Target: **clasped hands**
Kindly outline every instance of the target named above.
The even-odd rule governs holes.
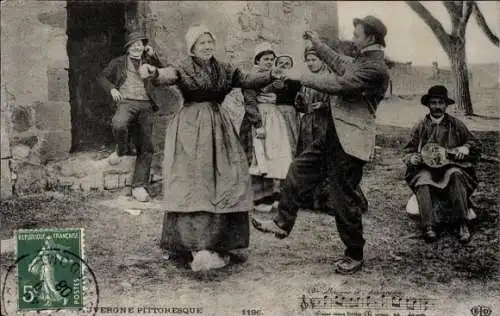
[[[296,68],[284,69],[276,67],[272,69],[271,74],[274,79],[277,79],[282,81],[286,80],[301,81],[302,72]],[[317,32],[309,30],[303,34],[303,38],[306,42],[306,48],[313,48],[313,42],[321,40]]]

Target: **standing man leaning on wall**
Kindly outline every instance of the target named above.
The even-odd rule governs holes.
[[[124,48],[127,53],[112,60],[100,74],[98,80],[101,86],[112,96],[116,110],[112,120],[113,131],[117,145],[116,151],[107,160],[112,165],[117,165],[123,160],[124,156],[130,155],[128,141],[131,137],[136,148],[136,158],[132,184],[132,194],[135,199],[142,202],[147,202],[150,198],[146,187],[149,181],[153,152],[152,134],[153,122],[153,113],[159,109],[153,99],[153,92],[154,86],[151,79],[142,79],[141,72],[147,71],[141,65],[148,64],[161,67],[159,59],[153,49],[148,43],[148,38],[141,32],[131,32],[128,36]]]
[[[386,27],[380,20],[372,16],[368,16],[363,19],[355,19],[353,40],[360,52],[355,59],[335,52],[320,40],[317,32],[309,31],[304,34],[304,38],[309,41],[320,57],[335,73],[317,75],[306,73],[302,74],[293,70],[284,73],[288,80],[300,81],[304,86],[339,97],[330,99],[330,115],[318,115],[317,120],[319,127],[313,141],[295,158],[290,167],[283,187],[276,217],[272,220],[266,221],[255,219],[252,222],[256,229],[268,233],[274,233],[277,238],[287,237],[294,225],[299,207],[310,200],[316,187],[328,179],[326,210],[328,214],[335,216],[338,231],[341,239],[346,246],[345,256],[336,261],[336,272],[343,274],[351,274],[361,269],[363,262],[363,249],[365,242],[362,229],[362,213],[368,206],[359,185],[362,178],[363,167],[373,154],[375,139],[375,112],[388,87],[389,75],[384,59]]]

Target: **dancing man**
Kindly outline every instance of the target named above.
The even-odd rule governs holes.
[[[316,122],[321,128],[317,129],[314,139],[292,162],[282,189],[282,195],[278,207],[278,213],[273,220],[266,221],[253,218],[252,223],[255,228],[263,232],[272,233],[278,238],[286,238],[293,228],[299,208],[311,200],[315,189],[327,179],[328,186],[328,195],[325,212],[335,216],[337,227],[340,237],[347,248],[343,257],[336,261],[336,272],[343,274],[351,274],[361,269],[363,262],[363,248],[365,243],[362,227],[362,214],[367,207],[366,199],[359,186],[362,177],[364,164],[369,161],[373,153],[375,140],[375,112],[387,89],[389,80],[388,69],[384,61],[384,54],[386,27],[377,17],[368,16],[363,19],[354,19],[354,28],[353,40],[360,52],[355,59],[336,53],[319,39],[319,35],[313,31],[308,31],[303,35],[318,55],[334,72],[321,75],[306,73],[302,74],[292,69],[284,73],[288,80],[300,81],[302,85],[337,97],[330,98],[330,110],[328,115],[318,115]]]

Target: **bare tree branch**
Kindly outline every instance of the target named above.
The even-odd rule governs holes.
[[[479,26],[488,39],[496,46],[498,47],[500,43],[498,36],[493,33],[493,32],[488,25],[476,1],[474,1],[474,3],[473,7],[476,20]]]
[[[462,2],[464,1],[442,1],[443,4],[452,18],[455,17],[460,16],[461,14]]]
[[[444,29],[442,25],[419,1],[404,1],[418,16],[422,18],[422,19],[433,32],[436,36],[442,47],[447,52],[450,45],[450,36]]]
[[[475,2],[476,1],[464,1],[462,11],[462,16],[460,19],[460,25],[459,23],[458,33],[460,37],[465,37],[465,35],[467,24],[472,13],[474,8]]]

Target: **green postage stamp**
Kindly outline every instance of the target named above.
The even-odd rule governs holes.
[[[47,229],[21,230],[17,231],[15,236],[16,244],[18,299],[18,311],[52,309],[79,309],[83,307],[83,280],[84,232],[82,228],[73,228],[71,229]]]

